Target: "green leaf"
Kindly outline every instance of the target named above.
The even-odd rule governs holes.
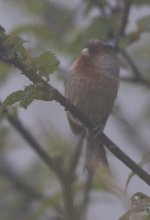
[[[0,113],[8,106],[13,104],[17,102],[19,102],[21,108],[22,107],[26,109],[31,103],[32,103],[34,99],[45,100],[49,100],[49,98],[44,90],[44,88],[42,84],[32,84],[27,86],[26,86],[24,90],[19,90],[15,92],[14,92],[7,97],[0,107]]]
[[[41,84],[32,84],[30,85],[25,87],[24,91],[23,91],[21,100],[20,101],[20,106],[26,109],[33,101],[35,99],[41,100],[45,100],[48,101],[49,99],[49,98],[46,93],[44,89],[45,89],[43,85]]]
[[[2,113],[2,112],[6,107],[15,103],[21,100],[23,92],[22,90],[17,90],[19,91],[14,92],[8,96],[7,97],[4,101],[0,107],[0,113]]]
[[[59,61],[54,54],[49,51],[47,51],[45,52],[38,57],[34,58],[33,63],[38,71],[40,75],[47,77],[50,75],[48,74],[55,72],[59,64]]]
[[[20,101],[20,106],[26,109],[27,109],[27,107],[31,104],[34,99],[34,90],[35,86],[33,84],[31,85],[30,85],[26,87],[25,88],[22,94],[22,97]]]
[[[23,45],[23,44],[25,41],[21,38],[15,35],[11,34],[12,35],[8,35],[6,40],[5,42],[8,47],[9,47],[12,52],[16,52],[18,54],[22,57],[24,57],[22,58],[26,57],[26,50]]]

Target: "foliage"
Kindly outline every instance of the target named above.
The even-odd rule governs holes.
[[[45,99],[44,95],[43,88],[40,84],[35,85],[33,84],[26,86],[24,90],[19,90],[15,92],[14,92],[7,97],[1,105],[0,108],[0,113],[1,113],[9,106],[16,103],[17,102],[19,102],[21,108],[22,107],[26,109],[31,103],[32,103],[34,99],[38,99],[43,100]]]
[[[33,64],[38,71],[38,73],[42,76],[44,76],[48,78],[49,74],[52,73],[57,70],[57,69],[59,62],[54,54],[48,51],[45,52],[39,56],[35,58],[32,60]]]

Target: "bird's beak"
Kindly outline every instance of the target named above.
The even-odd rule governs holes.
[[[89,52],[88,48],[84,48],[82,51],[82,55],[89,56]]]

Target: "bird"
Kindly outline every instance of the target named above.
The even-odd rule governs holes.
[[[79,56],[75,60],[72,65],[69,66],[66,77],[64,85],[65,85],[65,95],[66,99],[76,106],[81,112],[85,114],[94,125],[98,128],[99,127],[101,132],[103,131],[107,121],[108,117],[112,110],[114,102],[116,98],[118,92],[119,82],[119,74],[120,68],[119,61],[112,45],[105,41],[102,41],[98,39],[90,39],[84,46]],[[67,114],[70,126],[74,134],[79,135],[84,128],[86,135],[85,134],[86,142],[86,153],[85,166],[87,169],[92,171],[94,168],[100,164],[108,168],[108,162],[104,146],[99,136],[95,137],[93,133],[84,127],[82,123],[68,111]]]

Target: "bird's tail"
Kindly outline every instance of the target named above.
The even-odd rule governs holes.
[[[106,167],[107,169],[108,167],[108,163],[105,150],[104,146],[101,141],[99,137],[94,137],[94,135],[90,133],[89,133],[87,137],[87,141],[86,156],[86,163],[85,165],[88,170],[92,170],[97,166],[101,164],[102,165]]]

